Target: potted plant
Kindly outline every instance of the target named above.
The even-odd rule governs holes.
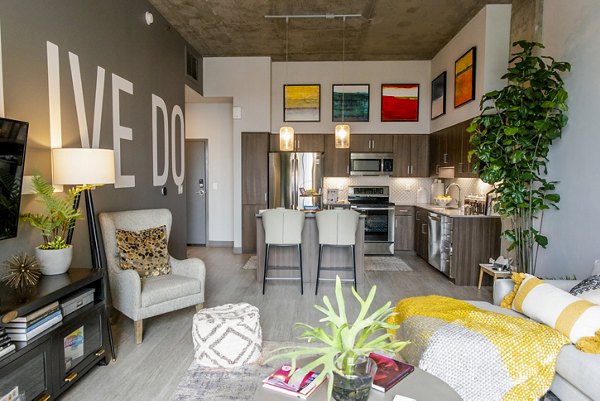
[[[399,326],[387,323],[387,319],[394,313],[390,301],[369,315],[369,311],[376,292],[376,286],[372,287],[366,299],[362,299],[353,287],[351,292],[360,305],[360,311],[354,322],[348,322],[345,303],[342,291],[340,276],[336,277],[335,294],[338,310],[336,311],[327,296],[323,297],[324,306],[315,305],[316,309],[326,315],[319,321],[325,323],[326,327],[315,327],[302,323],[295,324],[305,330],[300,337],[316,345],[282,347],[274,352],[284,352],[269,359],[291,358],[292,382],[321,365],[321,370],[315,381],[320,384],[326,377],[328,381],[328,401],[332,396],[336,400],[368,400],[373,375],[376,369],[375,362],[367,357],[371,352],[378,351],[395,354],[409,343],[396,340],[389,330],[396,330]],[[311,356],[316,358],[295,372],[297,359]]]
[[[474,147],[469,153],[469,159],[475,158],[474,166],[483,181],[492,185],[496,200],[494,211],[511,221],[511,228],[502,233],[510,242],[508,250],[516,249],[517,271],[535,274],[537,256],[540,246],[546,248],[549,239],[541,234],[544,211],[552,207],[556,209],[561,196],[555,192],[557,182],[546,179],[549,149],[553,142],[561,136],[562,128],[567,124],[567,95],[560,72],[570,71],[570,63],[557,61],[551,57],[535,55],[545,46],[537,42],[518,41],[513,44],[520,46],[521,50],[513,54],[508,71],[502,78],[509,81],[501,90],[491,91],[483,96],[481,102],[481,114],[473,119],[468,131],[473,134],[470,140]]]
[[[69,229],[73,227],[81,214],[79,210],[74,207],[74,200],[87,186],[79,186],[69,189],[65,196],[61,197],[54,193],[54,187],[39,175],[34,175],[32,181],[33,190],[38,200],[45,209],[43,213],[26,213],[21,215],[21,219],[41,231],[44,243],[36,248],[36,255],[40,262],[42,275],[52,275],[65,273],[69,268],[72,258],[72,246],[66,243],[66,236]]]

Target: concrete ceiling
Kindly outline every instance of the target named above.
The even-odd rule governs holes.
[[[362,14],[361,18],[347,18],[345,27],[346,49],[345,60],[419,60],[430,59],[478,12],[487,4],[511,3],[511,0],[149,0],[190,44],[205,57],[236,56],[269,56],[275,61],[285,61],[285,46],[286,26],[285,19],[266,19],[264,15],[333,14]],[[289,61],[338,61],[342,59],[342,41],[343,23],[341,18],[331,19],[289,19]]]

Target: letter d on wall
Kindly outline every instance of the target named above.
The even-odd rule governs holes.
[[[168,115],[166,105],[163,99],[156,95],[152,94],[152,143],[153,177],[153,186],[162,186],[166,184],[168,175],[169,161],[169,138]],[[158,173],[158,115],[159,109],[162,113],[163,129],[163,146],[164,150],[163,154],[164,164],[163,170],[161,174]]]

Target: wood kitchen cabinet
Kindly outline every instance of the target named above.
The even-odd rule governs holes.
[[[472,163],[468,162],[468,153],[472,148],[470,141],[471,134],[465,131],[469,125],[471,120],[467,120],[431,134],[429,140],[429,165],[430,173],[433,177],[439,175],[439,167],[454,167],[454,173],[456,178],[477,178],[478,174],[473,171]]]
[[[414,238],[416,254],[426,261],[428,261],[428,243],[429,239],[428,230],[428,211],[420,208],[416,208],[415,213]]]
[[[268,208],[268,163],[269,143],[271,135],[268,133],[248,133],[242,133],[242,252],[247,253],[256,253],[256,214],[259,210]]]
[[[367,153],[371,152],[378,153],[386,153],[393,152],[394,142],[394,135],[384,134],[352,134],[350,142],[350,152]]]
[[[324,134],[294,134],[294,151],[299,152],[324,152],[325,148],[324,141]],[[279,142],[279,134],[271,134],[270,137],[270,142],[269,149],[273,152],[280,151]]]
[[[325,151],[324,156],[323,177],[349,177],[349,172],[350,154],[349,149],[339,149],[335,148],[335,136],[332,134],[328,134],[324,136]]]
[[[391,176],[400,177],[429,177],[429,135],[394,135],[394,172]]]
[[[410,206],[395,206],[395,227],[394,250],[397,251],[414,251],[414,226],[415,222],[414,207]]]

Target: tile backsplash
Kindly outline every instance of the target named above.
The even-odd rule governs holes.
[[[429,194],[431,189],[432,178],[398,178],[383,176],[352,176],[350,177],[326,177],[324,180],[325,196],[328,188],[340,190],[339,197],[340,201],[347,201],[347,190],[349,186],[365,185],[366,186],[390,186],[390,201],[394,203],[416,203],[417,195],[417,191],[420,187],[425,188]],[[454,179],[443,179],[445,186],[447,186],[451,183],[457,183],[461,188],[461,201],[463,201],[465,196],[471,194],[484,194],[490,190],[491,186],[476,178],[456,178]],[[455,189],[451,189],[450,195],[454,197],[458,194]]]

